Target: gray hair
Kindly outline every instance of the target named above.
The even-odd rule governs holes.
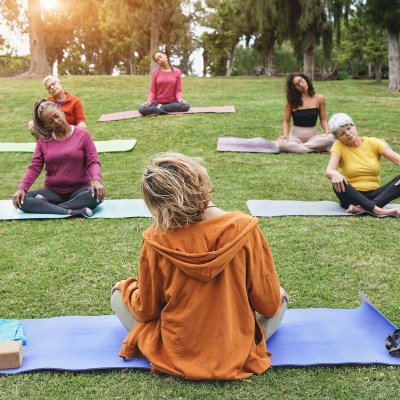
[[[55,81],[60,83],[61,82],[59,78],[57,76],[51,75],[46,76],[43,80],[43,83],[47,91],[47,81],[51,80],[55,80]]]
[[[355,125],[351,117],[348,115],[344,113],[334,113],[329,120],[328,125],[329,132],[335,136],[338,132],[339,131],[346,126],[350,125],[353,126]]]

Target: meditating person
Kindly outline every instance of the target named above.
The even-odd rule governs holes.
[[[33,118],[34,128],[38,135],[35,151],[27,170],[17,190],[13,196],[13,203],[15,207],[25,212],[30,213],[91,216],[93,210],[103,201],[105,194],[105,189],[102,182],[100,161],[93,141],[88,131],[79,127],[70,125],[61,109],[53,102],[46,99],[41,99],[34,104],[33,111]],[[43,188],[35,190],[28,191],[42,171],[45,164],[46,174]]]
[[[380,180],[381,164],[381,155],[400,166],[400,155],[395,152],[385,143],[380,139],[358,135],[357,129],[351,117],[344,113],[337,113],[331,117],[328,124],[330,132],[335,136],[336,140],[331,150],[331,156],[326,171],[326,177],[331,180],[333,189],[340,202],[341,207],[345,208],[350,213],[361,213],[367,211],[376,215],[383,215],[400,216],[400,210],[382,208],[387,204],[400,197],[400,174],[381,187]]]
[[[139,278],[129,278],[116,283],[112,289],[111,303],[113,310],[129,333],[122,345],[120,357],[146,357],[150,362],[153,373],[164,373],[195,380],[203,379],[230,380],[246,378],[254,374],[260,374],[271,366],[270,355],[266,348],[266,340],[277,330],[287,306],[288,296],[280,286],[270,249],[258,225],[258,220],[241,212],[227,212],[214,205],[211,200],[212,184],[200,159],[188,157],[178,153],[163,153],[156,156],[144,169],[141,181],[142,196],[153,217],[153,225],[145,231],[139,265]]]
[[[279,148],[280,152],[301,153],[318,152],[324,152],[329,151],[334,142],[334,137],[328,132],[328,128],[326,114],[325,97],[316,93],[309,77],[301,73],[292,73],[287,77],[286,86],[286,99],[283,126],[283,135],[277,139],[277,144]],[[316,125],[319,116],[321,126],[324,132],[323,134],[318,134]],[[291,117],[293,120],[293,125],[289,135],[290,121]]]
[[[166,114],[172,112],[185,112],[190,109],[190,105],[182,99],[181,71],[177,68],[173,68],[167,55],[160,51],[156,51],[153,55],[153,60],[160,66],[152,71],[151,82],[148,98],[146,103],[141,106],[138,111],[144,116],[158,114]]]
[[[59,105],[60,109],[64,112],[67,121],[70,125],[77,126],[84,129],[88,129],[82,104],[79,98],[63,90],[62,84],[59,78],[50,74],[44,78],[43,82],[46,89],[50,95],[47,99]],[[38,133],[34,129],[34,123],[32,120],[28,122],[28,129],[35,138],[38,139]]]

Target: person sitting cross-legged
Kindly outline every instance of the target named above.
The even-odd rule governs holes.
[[[142,196],[153,217],[153,225],[145,231],[139,265],[139,278],[129,278],[118,282],[112,287],[111,307],[129,333],[122,346],[120,357],[146,357],[150,362],[153,373],[164,373],[188,379],[230,380],[246,378],[254,374],[261,374],[271,366],[270,355],[266,347],[266,341],[278,328],[287,307],[288,296],[280,286],[270,249],[259,227],[257,218],[238,212],[226,212],[211,202],[210,194],[213,188],[205,168],[200,159],[188,157],[178,153],[162,153],[155,156],[143,171],[141,183]]]
[[[151,83],[147,102],[140,107],[138,111],[144,116],[150,115],[165,114],[173,112],[187,112],[190,108],[190,106],[182,97],[181,71],[177,68],[173,68],[167,55],[160,51],[156,51],[153,55],[154,60],[160,67],[153,70],[151,78]]]
[[[380,181],[381,163],[381,155],[400,166],[400,155],[393,151],[386,143],[379,139],[371,137],[359,136],[357,129],[351,117],[344,113],[337,113],[332,116],[328,123],[330,132],[337,138],[331,150],[331,156],[325,173],[327,178],[331,180],[332,187],[342,206],[347,212],[355,214],[367,211],[377,215],[383,215],[400,216],[400,209],[382,208],[392,201],[400,197],[400,174],[381,187]]]
[[[103,201],[105,194],[105,189],[102,183],[100,161],[93,140],[87,130],[68,124],[64,114],[56,103],[42,98],[33,105],[33,118],[34,128],[38,138],[35,151],[27,170],[17,190],[13,196],[13,203],[15,207],[30,213],[91,216],[93,210]],[[44,188],[28,191],[40,174],[45,166],[46,174]]]

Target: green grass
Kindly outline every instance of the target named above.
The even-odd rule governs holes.
[[[95,122],[101,114],[134,109],[146,99],[150,77],[63,77],[64,88],[82,99],[93,138],[99,140],[136,138],[138,143],[132,152],[100,155],[108,199],[140,197],[139,180],[143,164],[156,152],[171,150],[204,158],[215,186],[214,202],[224,209],[248,211],[244,201],[252,199],[336,200],[323,173],[328,160],[328,154],[290,155],[275,155],[215,152],[218,136],[264,137],[272,140],[280,135],[284,104],[284,80],[280,78],[183,79],[184,98],[194,106],[236,105],[236,114],[204,114],[147,118],[106,123]],[[66,315],[95,315],[110,314],[109,295],[112,282],[137,274],[142,232],[150,223],[149,219],[0,221],[0,318],[36,318]],[[396,324],[400,325],[398,249],[399,221],[395,219],[320,217],[286,217],[259,220],[261,227],[271,247],[282,284],[291,296],[291,308],[318,307],[353,308],[361,304],[357,292],[363,290],[380,310]],[[373,366],[345,367],[273,368],[262,375],[242,382],[188,382],[170,377],[156,377],[141,371],[108,371],[79,373],[61,372],[42,372],[0,377],[0,399],[256,399],[385,399],[399,397],[398,368]],[[384,137],[397,152],[400,148],[398,128],[400,94],[387,92],[387,83],[350,81],[316,82],[316,90],[326,96],[328,114],[344,112],[352,115],[361,135]],[[33,101],[46,94],[40,80],[24,81],[0,77],[0,142],[26,142],[32,140],[25,126],[30,117]],[[0,199],[11,198],[29,162],[31,154],[0,153]],[[384,181],[398,173],[398,167],[384,160],[382,177]]]

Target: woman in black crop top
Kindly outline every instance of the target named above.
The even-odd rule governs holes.
[[[283,152],[304,153],[329,151],[335,140],[333,136],[328,133],[328,127],[326,115],[325,99],[322,95],[315,93],[312,83],[308,76],[301,73],[293,73],[288,76],[286,84],[286,99],[283,126],[283,135],[277,139],[279,150]],[[319,116],[321,126],[325,134],[318,134],[316,125]],[[290,119],[293,118],[293,126],[289,135]]]

